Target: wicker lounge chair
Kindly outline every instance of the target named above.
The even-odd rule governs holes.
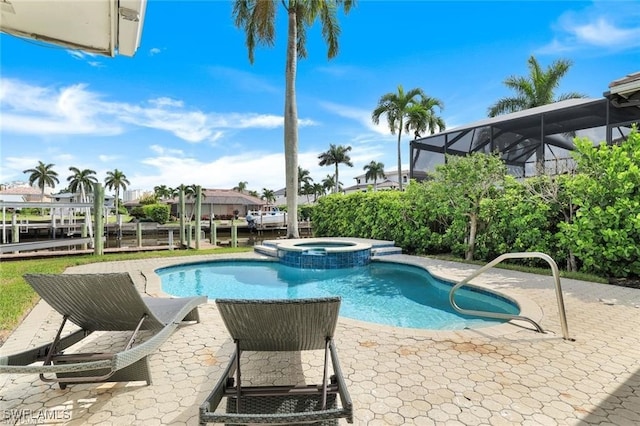
[[[151,382],[148,360],[148,356],[159,348],[178,326],[181,321],[199,321],[197,306],[206,302],[207,297],[171,298],[142,297],[127,273],[107,274],[28,274],[23,277],[49,305],[64,317],[53,342],[16,354],[0,357],[0,373],[38,374],[44,382],[58,382],[62,390],[67,384],[115,381],[142,381]],[[62,353],[66,349],[79,342],[95,331],[131,331],[132,335],[124,349],[111,353]],[[61,338],[62,331],[68,320],[81,328]],[[150,330],[151,336],[142,343],[135,345],[141,330]]]
[[[253,424],[298,424],[302,423],[327,424],[338,424],[338,418],[345,418],[349,423],[353,423],[352,403],[342,375],[333,338],[338,316],[340,301],[339,297],[318,299],[276,300],[216,300],[216,304],[224,322],[236,346],[230,361],[212,392],[200,408],[200,423]],[[299,351],[324,349],[324,367],[322,383],[317,385],[263,386],[241,386],[241,351]],[[226,397],[226,412],[216,411],[221,402]],[[328,374],[329,356],[331,360],[334,374],[329,379]],[[338,405],[337,395],[341,401]]]

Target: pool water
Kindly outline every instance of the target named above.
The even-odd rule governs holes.
[[[207,295],[210,299],[223,298],[252,299],[285,299],[336,296],[342,296],[340,316],[368,322],[400,327],[437,330],[449,330],[490,326],[503,321],[460,315],[449,304],[448,296],[451,284],[438,280],[421,268],[396,263],[374,262],[366,266],[353,268],[320,270],[295,268],[275,262],[245,261],[217,261],[173,266],[156,270],[162,281],[162,288],[166,293],[177,296]],[[519,309],[513,302],[488,292],[463,288],[456,293],[456,301],[461,308],[515,314],[519,314]]]

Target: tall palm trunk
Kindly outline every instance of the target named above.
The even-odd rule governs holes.
[[[118,205],[119,197],[119,188],[120,187],[116,186],[115,197],[115,210],[117,223],[119,223],[119,209]]]
[[[401,150],[401,138],[403,125],[403,121],[402,116],[400,116],[399,123],[398,131],[397,154],[398,179],[399,186],[399,190],[402,191],[403,189],[402,181]]]
[[[298,167],[298,122],[295,86],[297,62],[297,12],[295,3],[293,3],[288,10],[288,32],[286,66],[286,82],[284,119],[285,139],[284,143],[285,155],[286,188],[287,196],[287,238],[299,238],[297,215],[297,205],[298,183],[297,179]]]
[[[44,203],[45,188],[44,185],[41,189],[41,203]],[[41,209],[41,216],[44,216],[45,209],[43,206]]]
[[[336,163],[335,166],[335,193],[337,194],[339,191],[339,184],[338,167],[338,163]]]

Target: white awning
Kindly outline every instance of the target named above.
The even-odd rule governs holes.
[[[146,4],[146,0],[0,0],[0,30],[5,33],[20,37],[46,42],[69,48],[111,56],[120,55],[133,56],[140,44]]]

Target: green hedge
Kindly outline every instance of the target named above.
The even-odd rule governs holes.
[[[166,204],[148,204],[150,205],[135,206],[131,211],[131,216],[132,216],[142,221],[156,222],[160,224],[164,224],[168,222],[170,217],[170,206]]]
[[[503,253],[534,251],[547,253],[561,265],[576,265],[580,271],[608,277],[640,276],[640,134],[634,129],[626,142],[618,146],[594,146],[588,141],[577,140],[575,156],[579,174],[553,177],[544,176],[518,181],[508,176],[479,198],[474,259],[488,262]],[[453,203],[453,191],[475,183],[446,182],[444,174],[422,183],[412,182],[405,192],[387,191],[331,195],[320,198],[311,213],[316,236],[342,236],[392,240],[407,253],[426,254],[452,253],[462,257],[468,252],[470,212]],[[477,165],[480,158],[471,156],[457,162],[473,161]],[[537,265],[540,260],[522,260],[523,264]],[[487,162],[495,161],[488,156]]]

